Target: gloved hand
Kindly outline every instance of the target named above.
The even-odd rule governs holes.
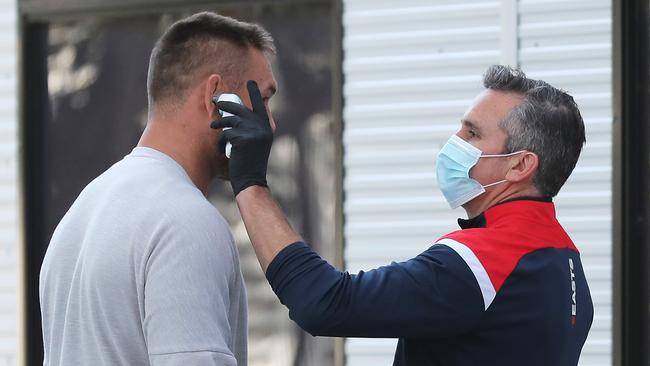
[[[218,148],[224,153],[227,142],[231,143],[232,147],[229,165],[230,180],[235,196],[244,189],[252,185],[267,186],[266,176],[268,160],[273,140],[273,132],[269,122],[268,114],[256,81],[247,81],[247,87],[252,105],[252,111],[242,105],[233,102],[221,101],[217,103],[217,108],[234,115],[222,118],[211,123],[211,129],[221,129],[227,127],[233,127],[222,132]]]

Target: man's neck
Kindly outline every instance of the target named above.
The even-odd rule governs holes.
[[[540,197],[542,196],[535,187],[529,187],[521,188],[507,189],[497,194],[490,195],[489,191],[480,196],[463,206],[466,211],[468,218],[471,219],[478,216],[491,207],[505,201],[521,197]]]
[[[162,121],[150,120],[139,141],[137,146],[153,148],[169,156],[179,164],[186,172],[196,187],[207,197],[208,186],[211,180],[209,164],[196,148],[196,144],[191,137],[176,129],[172,121]]]

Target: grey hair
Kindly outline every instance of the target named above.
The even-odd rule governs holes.
[[[543,196],[555,197],[574,169],[586,139],[583,119],[573,97],[563,90],[554,87],[544,81],[527,78],[521,70],[501,65],[492,65],[484,74],[483,83],[486,88],[499,91],[516,93],[524,98],[523,102],[511,110],[499,126],[507,133],[505,153],[525,150],[535,153],[539,160],[538,170],[533,180],[534,185]]]
[[[175,22],[158,40],[151,53],[147,82],[147,87],[150,112],[155,104],[174,105],[185,99],[190,87],[195,81],[212,73],[220,73],[234,89],[243,83],[241,76],[246,66],[248,48],[257,49],[269,55],[275,54],[276,50],[272,36],[263,28],[256,24],[248,23],[210,12],[200,12]]]

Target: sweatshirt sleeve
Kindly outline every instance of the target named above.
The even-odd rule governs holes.
[[[269,282],[282,303],[289,308],[290,317],[311,335],[359,337],[430,337],[459,335],[472,329],[485,312],[483,297],[476,279],[465,261],[452,249],[444,245],[435,245],[416,257],[407,261],[353,274],[339,271],[322,259],[305,244],[300,242],[286,247],[270,263],[266,275]]]

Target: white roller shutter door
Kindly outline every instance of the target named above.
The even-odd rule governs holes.
[[[583,354],[581,365],[609,365],[611,361],[611,229],[611,10],[608,1],[442,1],[408,0],[404,1],[350,0],[344,2],[344,169],[345,259],[348,271],[354,272],[413,257],[430,246],[437,237],[456,228],[455,221],[462,211],[451,211],[436,187],[434,160],[438,149],[459,126],[459,120],[473,97],[482,90],[481,75],[489,65],[497,63],[519,64],[532,77],[542,78],[574,94],[585,118],[588,142],[574,174],[556,200],[560,219],[581,249],[596,308],[594,325]],[[347,366],[391,365],[396,340],[351,339],[346,342]]]
[[[612,150],[612,107],[611,2],[606,0],[572,1],[522,0],[519,4],[519,58],[521,67],[532,77],[542,79],[571,93],[580,107],[585,123],[587,135],[587,143],[574,172],[556,199],[558,217],[580,250],[595,307],[594,323],[582,354],[581,365],[612,365],[612,329],[612,210],[611,205],[612,193],[611,170]]]

